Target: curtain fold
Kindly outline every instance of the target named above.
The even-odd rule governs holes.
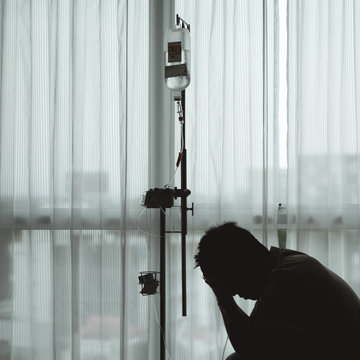
[[[151,269],[157,258],[156,218],[150,212],[138,219],[140,194],[149,188],[149,180],[159,169],[151,168],[157,162],[148,155],[154,147],[149,114],[149,70],[150,2],[118,0],[73,0],[49,1],[5,0],[0,2],[1,47],[0,170],[0,350],[13,359],[158,359],[159,330],[156,323],[157,298],[141,297],[137,278],[139,271]],[[227,336],[213,295],[194,266],[193,259],[198,241],[206,229],[226,221],[234,221],[248,229],[267,246],[278,245],[277,221],[280,178],[277,117],[278,45],[277,0],[173,0],[175,12],[191,25],[191,84],[186,91],[187,109],[188,186],[195,205],[195,216],[189,219],[189,232],[187,240],[188,317],[181,317],[180,240],[175,234],[167,237],[167,342],[172,358],[219,359]],[[356,292],[360,293],[359,189],[358,167],[359,163],[360,43],[360,5],[355,1],[289,1],[288,26],[289,145],[287,246],[309,252],[347,280]],[[168,212],[168,230],[178,228],[180,218],[176,208]],[[171,154],[179,149],[180,139],[175,132],[174,149],[163,149]],[[251,301],[238,300],[249,313],[253,305]],[[161,164],[162,171],[172,165]],[[180,184],[178,172],[174,184]],[[225,354],[232,351],[228,344]]]
[[[136,229],[140,195],[148,186],[149,157],[148,88],[148,48],[149,6],[147,1],[137,2],[122,0],[71,0],[51,1],[5,0],[0,2],[0,74],[1,78],[0,121],[0,359],[87,359],[102,358],[141,359],[154,357],[149,335],[150,306],[141,295],[137,280],[138,272],[149,267],[149,238]]]
[[[148,113],[147,87],[148,81],[147,40],[147,5],[141,3],[127,7],[127,1],[80,1],[3,1],[2,52],[1,130],[0,209],[1,213],[0,228],[55,228],[59,229],[106,228],[115,229],[124,228],[124,203],[135,204],[139,195],[147,187]],[[137,211],[136,205],[128,209],[134,218]],[[136,14],[128,20],[128,13]]]
[[[349,282],[356,292],[360,295],[359,260],[360,256],[359,177],[359,154],[360,54],[360,7],[358,1],[303,1],[289,1],[288,26],[288,106],[289,124],[288,144],[289,148],[288,187],[288,234],[289,246],[308,252],[319,259]]]

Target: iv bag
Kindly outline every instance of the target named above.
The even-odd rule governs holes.
[[[183,28],[176,28],[174,29],[170,29],[166,32],[164,40],[164,52],[165,74],[165,83],[168,88],[172,90],[179,91],[184,90],[190,83],[190,35],[188,30]]]

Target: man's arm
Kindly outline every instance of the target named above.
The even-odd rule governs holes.
[[[252,347],[251,344],[254,340],[253,333],[253,326],[249,317],[236,303],[230,292],[215,286],[206,281],[213,291],[216,297],[219,308],[221,312],[229,339],[234,349],[239,355],[248,356],[251,352]]]
[[[236,303],[233,297],[230,293],[218,288],[214,288],[210,285],[216,296],[219,308],[221,312],[229,339],[236,353],[245,358],[252,358],[256,359],[266,354],[266,356],[273,354],[280,356],[282,354],[287,356],[292,353],[292,359],[299,359],[300,353],[294,354],[293,349],[297,347],[293,342],[299,343],[304,335],[301,329],[277,324],[264,324],[253,321]]]

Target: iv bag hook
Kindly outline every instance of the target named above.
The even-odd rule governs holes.
[[[177,13],[176,15],[176,25],[179,26],[181,25],[182,28],[185,28],[186,25],[186,29],[190,32],[190,24],[189,24],[182,19]]]

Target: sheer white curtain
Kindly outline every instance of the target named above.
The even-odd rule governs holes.
[[[360,296],[360,215],[359,200],[360,196],[359,177],[360,143],[360,3],[356,1],[303,1],[289,1],[288,27],[289,45],[288,57],[289,115],[289,138],[288,201],[289,223],[288,242],[290,246],[312,254],[344,278]]]
[[[139,195],[150,187],[161,186],[163,169],[173,167],[149,156],[157,152],[166,158],[174,149],[159,149],[160,135],[164,135],[164,144],[171,145],[163,126],[165,119],[149,122],[155,102],[162,98],[161,88],[154,85],[153,59],[151,45],[153,6],[155,1],[97,0],[2,0],[0,4],[1,35],[0,204],[0,350],[14,359],[133,359],[158,358],[159,333],[150,298],[140,297],[137,282],[138,271],[151,269],[157,244],[156,237],[139,232],[136,228]],[[277,1],[249,0],[220,1],[163,0],[164,8],[170,4],[192,27],[192,82],[187,91],[188,186],[195,204],[195,217],[189,220],[188,253],[188,317],[181,317],[179,238],[173,236],[168,239],[168,312],[167,341],[173,358],[219,359],[225,340],[224,328],[213,296],[193,267],[193,257],[200,235],[210,226],[232,219],[255,233],[266,245],[277,244],[276,222],[278,197],[277,96]],[[156,227],[156,219],[148,211],[139,224],[148,231]],[[177,218],[175,209],[167,226],[177,227]],[[252,304],[243,302],[243,306],[250,311]],[[148,94],[153,85],[159,92]]]
[[[0,6],[1,50],[0,190],[0,358],[15,359],[143,359],[151,356],[148,326],[148,306],[139,294],[137,279],[138,271],[148,268],[149,256],[148,239],[135,229],[139,195],[148,187],[149,158],[148,153],[148,82],[149,6],[147,1],[99,0],[68,0],[54,1],[2,0]]]
[[[221,359],[226,337],[223,322],[213,294],[203,280],[199,269],[194,270],[193,256],[200,238],[209,227],[228,221],[233,221],[250,230],[267,245],[277,244],[278,174],[277,80],[277,2],[257,0],[201,1],[175,0],[175,12],[191,25],[191,83],[186,92],[186,110],[188,161],[188,186],[192,193],[190,198],[195,204],[195,214],[192,219],[189,215],[188,258],[188,317],[181,318],[180,275],[180,241],[174,237],[170,243],[169,252],[171,275],[169,288],[170,349],[175,359]],[[244,309],[250,312],[253,304],[244,300],[241,304]],[[227,345],[226,354],[232,352],[231,344]]]

